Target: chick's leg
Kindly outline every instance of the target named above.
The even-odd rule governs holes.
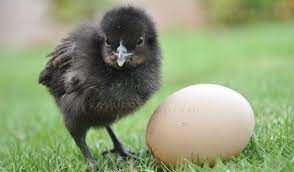
[[[87,161],[92,171],[92,172],[96,172],[97,170],[97,168],[95,160],[93,157],[93,156],[90,151],[88,146],[87,146],[85,138],[86,134],[86,133],[82,135],[76,135],[72,134],[74,140],[76,144],[79,148],[83,155]]]
[[[104,155],[108,153],[114,153],[118,155],[120,157],[125,159],[126,158],[131,157],[137,159],[134,155],[134,154],[126,150],[116,136],[113,131],[111,127],[110,126],[106,126],[106,129],[113,143],[113,147],[115,147],[111,150],[106,151],[101,154]]]

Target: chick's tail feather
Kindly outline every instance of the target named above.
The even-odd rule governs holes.
[[[49,86],[49,85],[51,78],[51,73],[53,69],[50,69],[53,67],[49,65],[46,65],[45,67],[41,72],[39,76],[39,78],[38,83],[43,85],[45,86]]]

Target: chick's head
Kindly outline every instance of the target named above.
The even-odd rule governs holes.
[[[142,10],[137,8],[131,7],[121,7],[109,11],[105,14],[101,22],[101,27],[103,34],[104,38],[104,42],[102,54],[103,59],[106,64],[110,66],[118,69],[123,68],[133,68],[139,66],[155,59],[157,55],[158,47],[156,31],[153,23],[150,17]]]

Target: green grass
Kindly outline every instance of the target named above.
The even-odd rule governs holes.
[[[161,40],[164,58],[163,67],[163,83],[160,91],[139,111],[133,117],[125,118],[114,125],[114,129],[125,145],[131,148],[143,158],[144,162],[135,162],[134,167],[139,171],[294,171],[294,45],[293,32],[294,24],[267,24],[249,27],[218,31],[182,32],[178,31],[162,35]],[[170,169],[156,163],[150,154],[146,153],[145,135],[146,125],[153,111],[166,96],[183,87],[200,83],[214,83],[224,85],[236,90],[246,97],[252,105],[255,111],[256,125],[254,135],[250,143],[242,153],[233,160],[226,163],[219,161],[213,169],[205,165],[201,167],[187,162],[182,166]],[[51,49],[45,49],[18,51],[1,51],[0,57],[0,171],[83,171],[87,170],[87,164],[73,142],[63,125],[61,116],[52,99],[44,88],[36,83],[38,74],[47,59],[43,58]],[[126,163],[118,162],[111,156],[104,158],[100,155],[102,151],[112,146],[110,140],[103,129],[93,130],[89,132],[87,140],[101,170],[102,171],[128,171],[129,165]]]

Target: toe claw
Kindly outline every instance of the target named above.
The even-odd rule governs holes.
[[[102,152],[103,157],[104,156],[111,153],[115,153],[117,151],[114,149],[110,149],[112,150],[107,150]]]
[[[119,160],[133,159],[136,160],[141,161],[142,159],[138,157],[137,157],[135,153],[130,151],[117,149],[114,148],[114,149],[104,151],[103,153],[102,151],[102,155],[105,156],[105,155],[110,153],[115,154],[117,155]]]

